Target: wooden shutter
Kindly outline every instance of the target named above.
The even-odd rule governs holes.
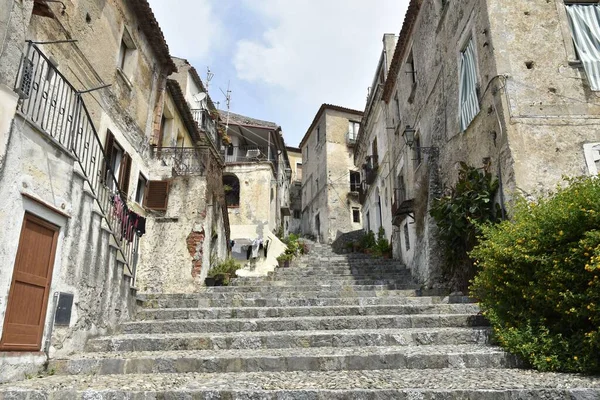
[[[144,207],[152,210],[163,211],[167,210],[168,199],[169,185],[170,181],[152,181],[152,180],[147,183],[146,193],[144,201]]]
[[[130,180],[132,160],[130,154],[124,153],[121,161],[120,172],[120,176],[118,177],[119,189],[123,194],[127,195],[129,187]]]
[[[111,131],[107,129],[106,135],[105,146],[104,150],[106,157],[103,163],[103,172],[102,181],[106,182],[110,181],[108,171],[110,162],[111,162],[114,145],[114,137]]]

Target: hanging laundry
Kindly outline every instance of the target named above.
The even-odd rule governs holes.
[[[258,256],[259,248],[262,243],[262,240],[258,239],[257,239],[252,242],[252,252],[251,257],[253,258],[257,258]]]

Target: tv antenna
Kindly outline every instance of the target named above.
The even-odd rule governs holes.
[[[229,117],[230,112],[231,96],[232,91],[230,89],[230,81],[228,81],[228,85],[227,90],[225,93],[222,89],[220,89],[224,96],[225,96],[225,100],[227,108],[226,125],[225,129],[227,133],[228,129]]]
[[[210,83],[214,76],[214,73],[211,72],[210,67],[207,66],[206,83],[206,91],[208,92],[209,87]]]

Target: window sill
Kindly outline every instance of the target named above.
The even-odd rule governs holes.
[[[583,68],[583,64],[581,60],[568,60],[568,64],[570,67],[577,68]]]
[[[119,68],[117,68],[117,76],[119,76],[123,81],[127,87],[130,92],[133,88],[133,86],[130,80],[126,75],[124,71],[123,71]]]

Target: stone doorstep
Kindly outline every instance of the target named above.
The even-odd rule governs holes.
[[[322,317],[272,318],[253,319],[177,320],[130,322],[121,325],[121,332],[127,334],[206,332],[276,331],[297,330],[329,330],[393,328],[422,328],[487,326],[488,322],[481,316],[470,314],[444,314],[440,315],[433,314],[429,315],[406,315],[394,316],[386,315],[364,316]]]
[[[311,331],[255,332],[202,334],[198,333],[184,334],[156,334],[108,336],[89,340],[86,346],[86,352],[105,352],[179,350],[257,349],[267,349],[333,347],[402,346],[465,344],[485,344],[489,342],[490,328],[448,328],[402,329],[348,330],[334,331]]]
[[[331,371],[409,369],[476,368],[517,368],[519,364],[516,358],[500,350],[484,346],[458,345],[456,346],[381,347],[353,348],[325,348],[291,349],[196,351],[170,351],[131,353],[87,353],[78,357],[51,361],[49,367],[57,374],[79,375],[112,374],[183,373],[195,372],[202,373],[235,372]]]
[[[409,315],[422,314],[475,314],[479,312],[479,306],[475,304],[434,304],[430,305],[385,305],[365,306],[285,307],[231,307],[219,308],[215,307],[205,308],[139,309],[134,320],[140,321],[157,320],[192,319],[219,319],[242,318],[276,318],[322,316],[347,316],[370,315]]]
[[[258,292],[263,293],[305,292],[336,291],[348,291],[350,290],[360,292],[365,291],[399,290],[418,289],[421,287],[413,283],[404,283],[400,284],[372,285],[359,285],[349,284],[333,285],[323,284],[305,285],[283,286],[226,286],[206,287],[198,291],[198,295],[216,293],[254,293]]]

